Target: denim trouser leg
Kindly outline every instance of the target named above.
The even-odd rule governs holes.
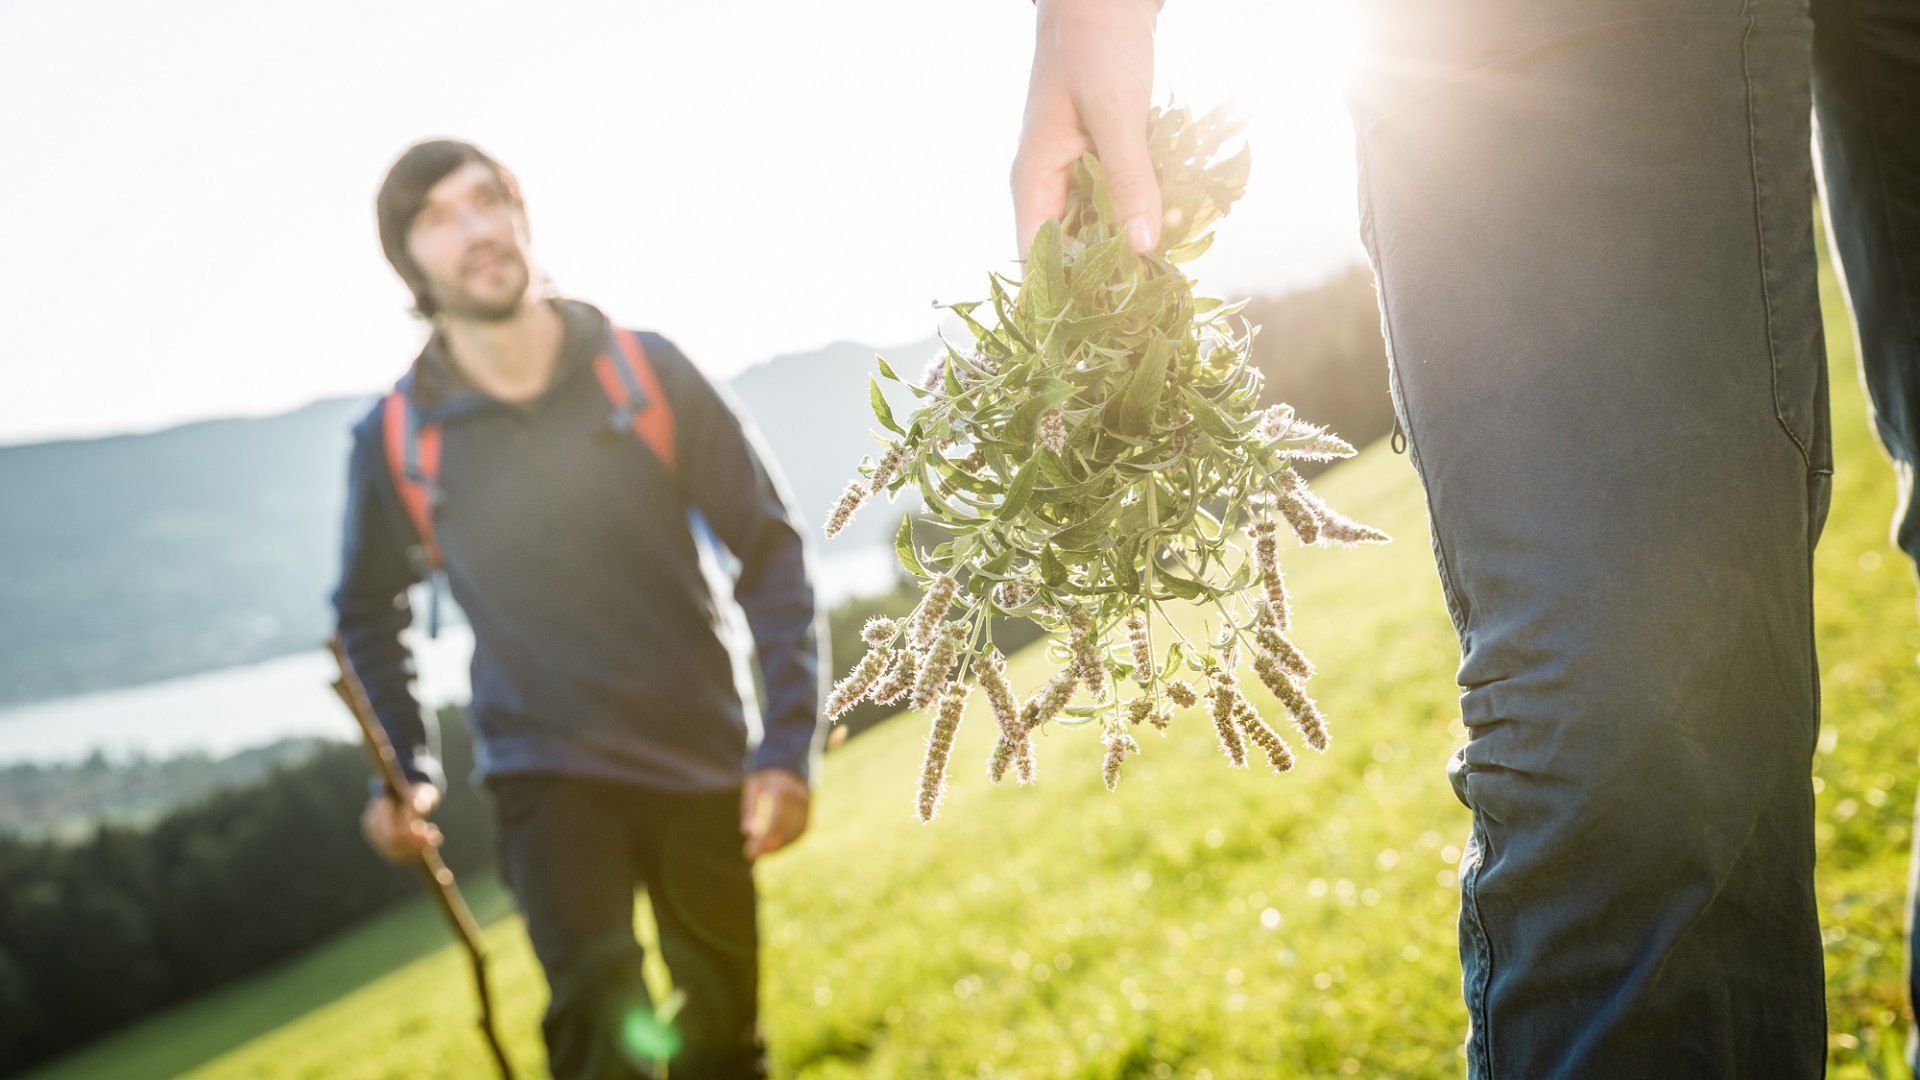
[[[1819,0],[1812,6],[1816,27],[1813,79],[1822,187],[1830,240],[1843,274],[1856,329],[1861,370],[1871,396],[1876,429],[1898,471],[1901,501],[1894,527],[1895,540],[1909,556],[1920,562],[1920,500],[1914,499],[1915,467],[1920,461],[1920,9],[1909,0]],[[1910,910],[1908,921],[1910,998],[1920,1005],[1920,941],[1914,934],[1920,919]],[[1916,845],[1915,879],[1920,882],[1920,847]]]
[[[750,1080],[767,1075],[757,1019],[758,933],[752,865],[743,857],[738,830],[739,790],[677,794],[580,777],[512,776],[490,780],[499,824],[501,866],[526,920],[527,931],[553,992],[542,1025],[555,1080],[641,1080],[659,1075],[651,1061],[669,1044],[678,1044],[667,1073],[675,1080]],[[643,954],[632,929],[634,891],[643,883],[651,897],[663,960],[684,1003],[668,1025],[657,1019],[642,975]]]
[[[1811,553],[1825,516],[1830,460],[1811,209],[1808,18],[1792,3],[1435,1],[1401,11],[1352,95],[1361,162],[1362,226],[1378,280],[1396,404],[1428,497],[1437,563],[1461,645],[1462,714],[1470,735],[1450,770],[1473,827],[1461,872],[1463,989],[1470,1014],[1469,1071],[1474,1078],[1795,1078],[1820,1076],[1825,1054],[1822,956],[1815,899],[1811,763],[1819,715],[1811,613]]]

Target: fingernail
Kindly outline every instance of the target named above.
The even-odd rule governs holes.
[[[1150,234],[1150,224],[1146,216],[1137,216],[1127,220],[1126,229],[1130,245],[1136,253],[1144,254],[1152,249],[1153,241]]]

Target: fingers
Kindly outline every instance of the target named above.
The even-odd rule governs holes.
[[[1137,102],[1128,99],[1104,101],[1086,117],[1119,219],[1123,224],[1131,249],[1140,255],[1154,250],[1159,242],[1162,218],[1161,195],[1146,143],[1146,100],[1143,94]]]
[[[1085,147],[1086,140],[1076,132],[1070,137],[1045,133],[1023,138],[1023,144],[1013,166],[1010,179],[1015,211],[1017,250],[1023,259],[1045,221],[1063,216],[1074,167]]]
[[[750,778],[744,792],[741,830],[746,839],[743,851],[750,861],[769,849],[765,846],[774,828],[778,801],[758,776]]]
[[[758,797],[743,827],[747,839],[743,849],[746,858],[753,860],[787,846],[801,835],[806,827],[810,802],[810,793],[804,781],[775,769],[766,774],[756,774],[749,782],[749,789],[758,791]]]
[[[1057,0],[1041,4],[1025,120],[1011,179],[1019,249],[1023,257],[1044,221],[1062,216],[1075,162],[1089,149],[1099,157],[1132,248],[1141,254],[1158,246],[1161,224],[1161,197],[1146,144],[1147,106],[1152,84],[1154,15],[1158,5],[1147,0],[1124,4],[1115,0]]]
[[[361,820],[363,834],[371,847],[384,858],[394,863],[405,863],[419,858],[428,848],[440,846],[444,838],[438,827],[425,820],[410,806],[399,804],[385,796],[377,796],[369,801]],[[437,799],[437,792],[434,799],[428,801],[429,808]]]

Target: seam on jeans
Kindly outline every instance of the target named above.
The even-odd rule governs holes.
[[[1748,127],[1750,175],[1752,180],[1754,219],[1769,359],[1770,393],[1777,422],[1799,451],[1806,467],[1812,468],[1812,455],[1805,443],[1788,422],[1780,405],[1780,355],[1775,318],[1775,299],[1771,279],[1765,209],[1766,198],[1763,176],[1759,161],[1760,143],[1756,97],[1757,82],[1753,75],[1751,59],[1751,38],[1758,20],[1747,14],[1752,0],[1743,3],[1743,15],[1747,15],[1747,25],[1741,41],[1741,47]]]
[[[1457,636],[1465,642],[1467,614],[1449,568],[1450,558],[1443,540],[1426,480],[1426,473],[1413,431],[1411,412],[1401,372],[1389,303],[1384,260],[1379,257],[1373,217],[1369,159],[1365,137],[1357,136],[1356,141],[1361,230],[1375,276],[1392,392],[1395,399],[1395,420],[1403,429],[1409,458],[1421,480],[1422,495],[1435,550],[1438,575]]]
[[[1883,231],[1891,237],[1893,223],[1892,198],[1887,185],[1886,156],[1879,119],[1881,112],[1876,106],[1873,88],[1864,59],[1867,51],[1861,41],[1858,17],[1848,21],[1848,40],[1852,47],[1861,90],[1861,104],[1868,130],[1879,215],[1887,226]],[[1893,252],[1891,260],[1894,279],[1910,342],[1920,353],[1920,312],[1916,312],[1913,298],[1915,290],[1909,287],[1906,264],[1898,245],[1890,242]]]
[[[1467,919],[1477,954],[1477,975],[1474,986],[1466,989],[1465,995],[1470,1017],[1480,1021],[1472,1027],[1478,1043],[1477,1051],[1484,1076],[1495,1077],[1492,1035],[1487,1002],[1493,963],[1491,943],[1481,918],[1477,895],[1478,877],[1489,856],[1490,842],[1477,810],[1472,817],[1472,829],[1476,855],[1470,874],[1462,879],[1463,916]],[[1469,1057],[1475,1056],[1476,1048],[1469,1045]]]

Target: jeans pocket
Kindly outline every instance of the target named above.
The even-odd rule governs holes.
[[[1810,20],[1798,18],[1751,18],[1743,44],[1753,182],[1756,252],[1760,265],[1775,412],[1778,423],[1799,450],[1810,472],[1832,471],[1827,412],[1826,363],[1812,216],[1815,191],[1811,153]]]
[[[1402,377],[1396,341],[1387,269],[1379,253],[1373,222],[1366,139],[1362,134],[1356,140],[1357,194],[1360,235],[1374,275],[1389,382],[1388,389],[1399,432],[1403,435],[1410,462],[1421,477],[1432,547],[1446,606],[1457,637],[1464,643],[1466,639],[1467,613],[1462,591],[1458,588],[1431,499],[1426,490],[1426,478],[1414,432],[1415,428]]]

